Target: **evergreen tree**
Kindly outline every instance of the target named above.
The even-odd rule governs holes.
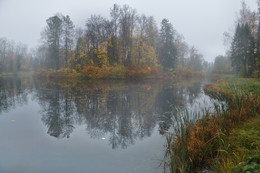
[[[62,35],[62,19],[61,19],[56,15],[46,20],[47,24],[47,26],[45,30],[46,40],[47,38],[48,49],[50,61],[50,67],[54,67],[57,71],[59,69],[60,65],[59,63],[60,59],[59,60],[60,54],[60,50],[59,52],[60,47],[60,43]]]
[[[255,70],[257,77],[260,77],[260,0],[258,0],[258,27],[257,31],[256,44],[256,49],[255,64]]]
[[[74,32],[75,25],[74,27],[73,23],[68,15],[67,16],[63,16],[63,28],[64,26],[63,33],[64,49],[64,55],[65,67],[69,66],[68,65],[69,53],[72,49],[73,45],[73,38],[74,34],[75,30]]]
[[[238,72],[241,67],[240,57],[239,50],[238,51],[239,47],[238,43],[239,41],[239,33],[241,29],[240,30],[240,25],[237,25],[235,33],[231,46],[231,56],[230,56],[232,64],[233,69],[237,72]]]
[[[161,23],[160,37],[161,41],[161,46],[159,54],[159,58],[160,62],[164,68],[165,69],[173,68],[176,66],[177,54],[177,50],[174,44],[174,30],[171,23],[166,19],[163,19]]]
[[[238,24],[236,28],[236,30],[231,47],[231,57],[232,65],[235,70],[235,71],[240,73],[244,76],[247,77],[252,74],[255,64],[255,56],[254,51],[255,47],[253,35],[252,37],[248,24],[243,25],[245,24],[240,25]]]

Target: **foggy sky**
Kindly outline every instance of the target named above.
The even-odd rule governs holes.
[[[232,27],[237,13],[241,7],[241,3],[240,0],[0,0],[0,37],[5,37],[5,38],[26,44],[31,48],[39,45],[40,33],[46,25],[46,19],[52,16],[58,12],[64,15],[69,15],[76,26],[80,26],[84,28],[86,20],[93,14],[99,14],[107,18],[109,17],[110,8],[112,8],[114,3],[116,3],[120,5],[127,4],[133,8],[137,9],[138,14],[143,14],[155,17],[158,27],[163,18],[167,18],[173,25],[176,30],[185,37],[185,41],[191,46],[193,45],[203,54],[205,59],[212,62],[217,55],[221,54],[225,54],[225,48],[223,44],[223,33]],[[257,6],[256,0],[245,0],[251,9],[256,10]]]

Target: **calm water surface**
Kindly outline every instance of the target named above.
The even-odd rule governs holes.
[[[44,173],[48,172],[77,173],[85,172],[90,173],[145,173],[162,172],[162,168],[158,168],[160,162],[163,158],[163,146],[165,142],[164,133],[169,129],[173,119],[163,116],[163,113],[171,110],[170,105],[178,106],[182,109],[195,109],[193,105],[210,103],[210,99],[204,95],[201,82],[183,81],[178,83],[163,81],[152,81],[134,82],[112,81],[81,82],[77,81],[58,81],[9,78],[11,79],[0,79],[0,172],[11,173]]]

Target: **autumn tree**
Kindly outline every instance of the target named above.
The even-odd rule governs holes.
[[[157,65],[157,56],[155,46],[155,40],[158,35],[157,34],[157,28],[155,24],[154,26],[154,21],[153,17],[148,17],[143,14],[143,15],[137,17],[137,21],[136,32],[135,30],[136,35],[134,38],[134,49],[135,53],[133,55],[134,63],[140,65],[153,65],[153,66]]]
[[[107,42],[103,41],[105,42],[103,42],[99,45],[99,49],[95,50],[97,51],[97,59],[98,57],[97,64],[100,68],[101,67],[104,65],[108,65],[108,51],[106,50],[107,46]]]
[[[107,31],[106,29],[109,24],[109,21],[108,21],[104,18],[98,15],[93,15],[87,20],[86,27],[86,39],[89,49],[89,57],[92,57],[93,62],[96,64],[98,64],[99,59],[98,57],[101,43],[107,41]]]
[[[86,49],[87,51],[86,46],[86,41],[81,37],[79,37],[77,41],[74,53],[74,56],[71,56],[69,59],[69,67],[70,67],[79,71],[82,70],[83,66],[89,64]]]
[[[181,36],[173,28],[171,23],[166,19],[162,20],[160,33],[153,17],[144,15],[138,15],[137,11],[127,5],[121,6],[115,4],[111,10],[110,8],[110,18],[107,19],[99,15],[92,15],[87,19],[84,30],[80,32],[75,32],[75,28],[69,16],[63,16],[61,13],[47,19],[47,26],[42,34],[45,42],[38,51],[44,51],[36,54],[46,59],[37,61],[46,67],[58,69],[63,67],[76,69],[78,71],[82,71],[85,66],[92,65],[100,67],[121,65],[126,66],[132,65],[149,66],[157,66],[159,62],[165,70],[172,68],[176,68],[178,62],[184,65],[184,57],[186,56],[188,47]],[[73,40],[75,40],[75,45],[73,44]]]

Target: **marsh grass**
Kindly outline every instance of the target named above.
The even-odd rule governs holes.
[[[176,111],[169,112],[175,121],[174,128],[174,132],[168,134],[167,139],[165,158],[168,161],[164,162],[170,167],[170,172],[192,172],[201,170],[201,168],[211,165],[211,169],[215,172],[231,172],[237,169],[240,170],[240,168],[233,168],[238,164],[247,160],[249,155],[247,150],[234,150],[233,142],[234,144],[234,139],[229,137],[233,134],[233,130],[251,118],[255,118],[260,112],[260,101],[257,94],[250,92],[246,92],[246,88],[241,89],[241,85],[236,86],[235,84],[229,85],[225,81],[221,81],[216,85],[206,85],[205,92],[212,97],[221,101],[225,101],[228,107],[224,104],[214,104],[214,113],[211,114],[205,109],[195,115],[187,110],[186,110],[180,114],[176,114]],[[256,155],[253,160],[257,160],[258,155]],[[249,157],[249,161],[245,163],[251,164]],[[190,117],[197,117],[191,120]],[[251,86],[247,88],[255,88]],[[240,141],[243,139],[238,139],[236,140]]]

